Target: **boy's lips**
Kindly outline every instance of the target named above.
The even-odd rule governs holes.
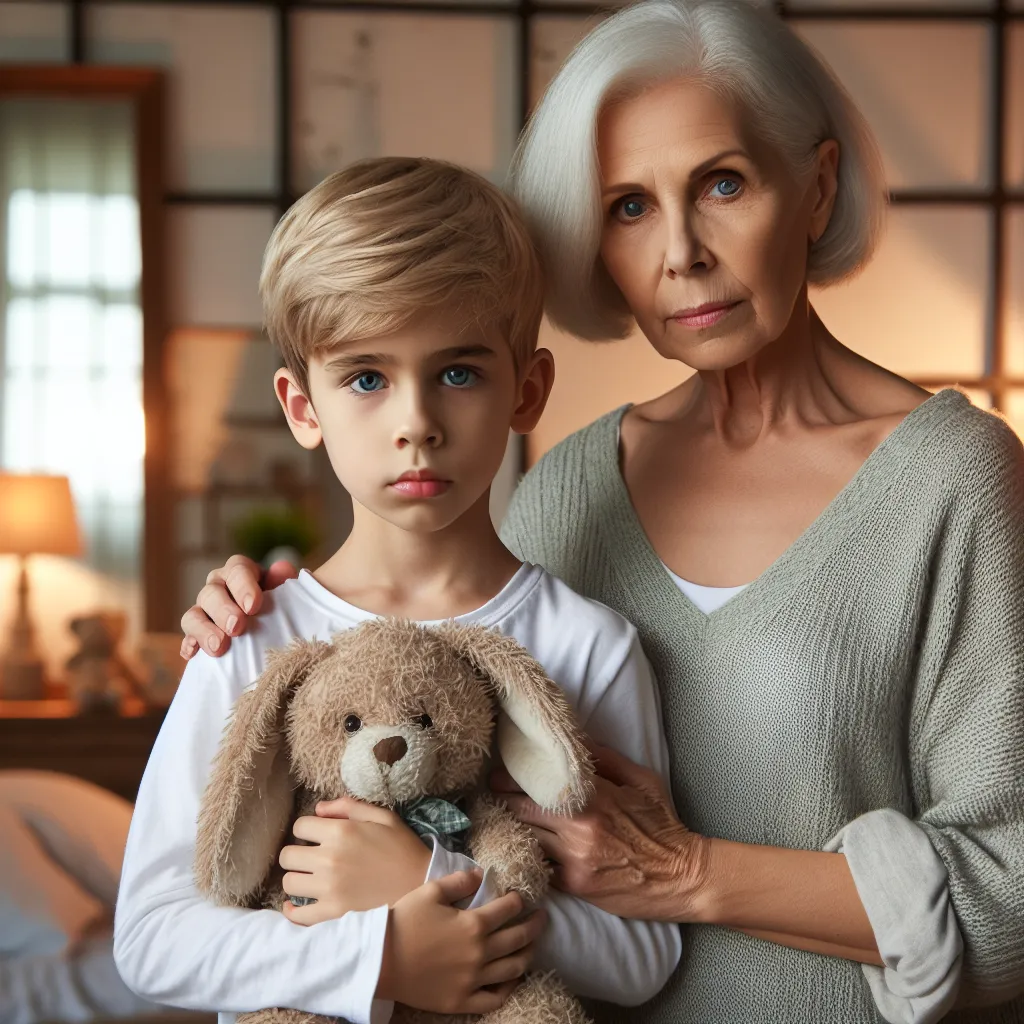
[[[443,479],[431,470],[427,469],[406,471],[390,485],[393,490],[405,497],[419,499],[436,497],[445,492],[450,486],[450,481]]]

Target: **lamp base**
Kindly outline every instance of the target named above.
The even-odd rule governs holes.
[[[0,663],[0,697],[5,700],[30,700],[43,699],[45,695],[45,676],[43,663],[37,659],[25,659],[9,656]]]

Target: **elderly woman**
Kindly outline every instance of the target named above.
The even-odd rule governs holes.
[[[697,371],[687,382],[649,403],[616,410],[560,444],[531,471],[515,495],[502,534],[511,549],[633,620],[658,675],[673,762],[671,799],[651,774],[602,750],[598,794],[587,812],[573,819],[550,819],[513,791],[508,802],[537,832],[556,867],[556,884],[618,915],[685,923],[683,962],[661,996],[638,1011],[604,1008],[598,1018],[701,1024],[955,1020],[975,1024],[1024,1022],[1024,450],[1008,428],[952,389],[932,395],[854,354],[829,332],[808,302],[807,284],[827,285],[857,272],[876,247],[885,206],[880,161],[865,122],[819,59],[771,12],[732,0],[645,0],[597,26],[562,67],[524,134],[513,185],[530,218],[550,276],[551,321],[586,339],[622,337],[634,322],[658,352]],[[254,566],[236,559],[215,573],[184,621],[187,651],[224,649],[258,599]]]

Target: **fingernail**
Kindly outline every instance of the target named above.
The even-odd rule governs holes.
[[[214,652],[217,651],[220,645],[220,638],[216,636],[212,636],[208,642],[209,649]]]
[[[189,645],[187,639],[183,639],[180,648],[179,652],[179,656],[183,659],[187,659],[187,653]]]
[[[226,630],[229,634],[233,635],[238,622],[237,616],[232,615],[227,621],[226,626]]]
[[[246,614],[250,613],[254,604],[255,599],[254,595],[250,595],[245,598],[243,605],[243,609]]]

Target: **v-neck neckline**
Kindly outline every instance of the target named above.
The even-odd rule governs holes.
[[[884,471],[890,455],[902,452],[905,460],[912,448],[904,445],[904,439],[919,423],[925,424],[942,414],[950,403],[969,403],[969,399],[953,387],[938,391],[908,413],[868,455],[851,478],[791,544],[761,573],[721,606],[709,612],[702,611],[675,583],[668,568],[655,550],[634,506],[622,471],[620,433],[622,419],[633,405],[624,405],[606,417],[607,429],[598,433],[592,440],[601,447],[593,464],[609,467],[609,472],[601,474],[605,481],[605,497],[611,504],[611,522],[627,527],[627,534],[607,538],[613,550],[621,550],[631,563],[640,568],[645,590],[644,599],[681,607],[686,615],[700,630],[742,616],[748,607],[770,611],[772,606],[761,599],[775,584],[789,575],[795,580],[816,566],[857,523],[857,517],[847,515],[844,529],[832,529],[834,521],[858,499],[868,483]],[[815,544],[819,536],[827,535],[830,528],[834,534],[829,544]]]

